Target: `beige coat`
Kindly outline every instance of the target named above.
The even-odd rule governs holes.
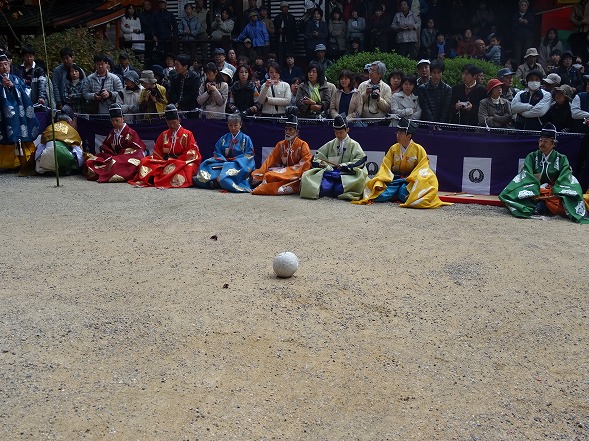
[[[352,92],[352,96],[348,110],[346,113],[348,123],[354,119],[359,118],[362,112],[362,99],[357,90],[355,90]],[[334,119],[339,113],[339,104],[342,93],[343,93],[341,89],[337,89],[332,95],[331,104],[329,112],[329,116]]]

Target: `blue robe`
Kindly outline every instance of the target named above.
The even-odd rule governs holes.
[[[255,169],[254,149],[253,144],[249,136],[244,134],[240,131],[235,137],[230,133],[223,135],[217,142],[215,146],[215,150],[212,157],[202,162],[197,174],[193,179],[193,183],[197,186],[203,188],[216,188],[220,186],[223,189],[232,192],[252,192],[249,180],[251,172]]]
[[[19,78],[13,75],[9,74],[9,79],[15,85],[12,88],[0,87],[0,101],[1,105],[0,120],[0,145],[14,144],[21,140],[22,143],[34,141],[39,134],[39,124],[36,118],[32,102],[25,91],[25,83]]]

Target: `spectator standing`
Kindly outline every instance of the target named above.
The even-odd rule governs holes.
[[[84,72],[79,66],[74,63],[66,76],[67,81],[65,87],[64,104],[68,104],[75,113],[86,113],[87,107],[87,102],[84,96],[83,90],[84,88],[84,84],[86,80]]]
[[[573,95],[577,93],[577,91],[581,91],[583,83],[582,75],[574,65],[573,67],[573,54],[569,51],[565,51],[562,55],[559,67],[556,72],[561,78],[561,84],[565,84],[569,85],[572,89],[572,93]]]
[[[431,76],[428,82],[419,86],[418,91],[418,96],[419,104],[422,110],[422,114],[421,119],[426,121],[439,122],[445,123],[449,121],[449,114],[452,97],[452,88],[442,80],[443,73],[445,66],[442,60],[436,59],[430,65]]]
[[[337,8],[331,11],[328,27],[328,33],[329,37],[328,44],[328,53],[331,58],[336,59],[347,50],[347,42],[346,38],[347,30],[347,25],[342,18],[340,9]]]
[[[558,38],[557,31],[555,28],[550,28],[544,37],[541,41],[538,47],[538,63],[544,68],[545,72],[549,72],[548,66],[551,56],[552,51],[556,49],[562,53],[564,49],[562,43]]]
[[[286,65],[282,68],[281,73],[281,79],[286,82],[290,84],[293,79],[302,77],[302,72],[301,68],[295,65],[295,59],[294,54],[290,53],[286,53]]]
[[[523,82],[527,76],[528,73],[532,71],[540,72],[542,78],[546,75],[541,65],[536,62],[538,55],[536,48],[528,48],[525,54],[525,62],[518,67],[516,74],[517,77]]]
[[[551,105],[552,97],[550,93],[540,88],[541,80],[543,76],[542,72],[533,70],[527,73],[526,80],[527,88],[517,93],[511,102],[512,112],[516,117],[515,122],[515,128],[525,130],[540,130],[542,127],[542,118],[548,111]]]
[[[153,39],[154,35],[154,12],[152,2],[151,0],[144,0],[142,6],[142,13],[139,15],[140,25],[146,41],[145,46],[145,53],[146,63],[149,64],[153,61],[153,55],[154,43]]]
[[[110,105],[115,103],[118,95],[123,89],[122,83],[118,76],[108,71],[106,65],[107,62],[105,54],[98,54],[94,56],[95,72],[89,75],[83,86],[83,91],[85,99],[89,102],[92,108],[88,113],[103,114],[108,114]]]
[[[368,21],[367,24],[368,41],[367,46],[370,50],[374,50],[378,49],[382,52],[388,52],[388,46],[390,26],[390,19],[384,13],[384,9],[380,6],[378,6]]]
[[[418,77],[417,76],[417,81],[416,85],[417,87],[430,81],[430,65],[431,63],[429,59],[422,59],[417,62],[416,68]]]
[[[361,116],[363,104],[362,99],[355,87],[355,81],[353,73],[349,70],[345,69],[339,73],[337,88],[331,99],[331,103],[329,113],[330,118],[334,118],[338,115],[342,115],[349,124]]]
[[[500,128],[506,128],[511,125],[512,117],[509,101],[501,97],[503,83],[498,79],[490,79],[487,85],[487,97],[480,101],[478,113],[478,120],[480,125],[485,127]]]
[[[421,25],[421,21],[419,17],[413,15],[406,0],[401,0],[399,4],[399,12],[396,13],[391,24],[391,29],[396,32],[396,50],[399,55],[414,59],[416,58],[417,53],[418,31]]]
[[[193,7],[191,3],[187,3],[184,7],[185,15],[180,20],[178,30],[179,37],[183,43],[183,49],[185,53],[190,53],[193,57],[196,53],[196,47],[193,42],[196,41],[200,32],[201,24],[198,18],[193,13]]]
[[[550,122],[555,125],[557,131],[562,131],[567,132],[572,130],[573,126],[573,121],[570,101],[572,100],[573,94],[572,88],[568,85],[565,84],[555,88],[554,101],[545,117],[545,122]]]
[[[528,0],[519,0],[518,7],[519,10],[512,16],[512,38],[514,45],[514,58],[517,60],[521,60],[522,54],[525,48],[529,48],[533,45],[534,31],[534,14],[529,9],[529,4]]]
[[[326,22],[322,21],[323,13],[321,9],[316,9],[313,13],[312,20],[309,21],[306,26],[305,35],[307,58],[309,61],[313,59],[316,46],[320,44],[327,45],[328,29]]]
[[[65,102],[65,89],[67,82],[67,75],[69,72],[71,67],[74,63],[74,54],[71,48],[65,47],[60,50],[60,57],[63,62],[54,69],[52,78],[53,86],[53,91],[56,108],[60,110]],[[81,69],[82,73],[85,75],[83,69]]]
[[[270,41],[268,32],[264,23],[258,20],[258,12],[252,11],[250,14],[250,20],[235,40],[235,41],[240,42],[248,38],[252,41],[252,45],[257,54],[265,57],[267,54],[269,49]]]
[[[176,105],[178,110],[188,111],[194,109],[198,106],[196,99],[198,95],[200,84],[199,78],[194,72],[190,70],[191,60],[190,56],[186,54],[180,54],[176,57],[175,64],[175,68],[176,74],[171,79],[170,89],[168,93],[168,102]]]
[[[287,1],[282,1],[280,4],[280,13],[275,17],[273,22],[275,31],[277,44],[278,62],[281,63],[285,63],[288,54],[293,52],[293,45],[296,39],[297,33],[295,17],[289,13],[289,5]]]
[[[390,86],[381,80],[386,73],[386,66],[383,62],[375,61],[369,66],[368,76],[368,80],[360,84],[358,88],[358,92],[362,98],[363,104],[361,118],[384,118],[391,110],[392,95]],[[382,121],[382,126],[389,123],[386,121]]]
[[[589,2],[586,0],[579,0],[579,2],[573,6],[569,19],[574,24],[574,28],[569,41],[570,41],[571,50],[575,53],[580,53],[582,48],[585,44],[586,35],[589,31]]]
[[[155,13],[153,18],[154,28],[154,40],[157,45],[158,50],[168,54],[172,46],[170,41],[176,37],[178,33],[178,28],[175,16],[167,8],[167,2],[164,0],[159,0],[159,10]]]
[[[231,64],[226,62],[225,51],[223,48],[216,48],[214,51],[214,64],[216,65],[218,72],[226,68],[229,68],[233,73],[234,74],[236,69]]]
[[[454,124],[475,126],[478,125],[478,117],[480,101],[486,98],[486,93],[485,88],[477,83],[476,77],[482,71],[478,67],[472,64],[468,64],[462,67],[462,83],[452,87],[451,110],[451,117],[450,122]]]
[[[485,60],[489,61],[500,66],[501,62],[501,49],[500,40],[496,33],[489,36],[489,44],[486,48],[484,56]]]
[[[157,113],[162,114],[165,110],[167,103],[167,92],[164,86],[158,84],[153,71],[149,70],[145,70],[141,72],[140,82],[144,88],[140,95],[139,104],[140,112],[150,114]]]
[[[456,52],[458,56],[465,56],[472,57],[476,54],[476,50],[472,36],[472,31],[469,29],[465,29],[462,37],[457,41]]]
[[[35,60],[35,50],[31,47],[25,47],[22,51],[23,63],[20,67],[23,77],[22,77],[26,87],[30,92],[30,97],[33,104],[48,105],[47,98],[47,78],[44,70]]]
[[[133,40],[144,40],[146,36],[142,33],[141,22],[135,11],[135,7],[131,4],[126,7],[125,14],[120,20],[120,28],[124,44],[124,47],[135,50],[144,50],[145,46],[143,42],[139,43],[137,47],[133,47]]]
[[[438,52],[435,48],[436,43],[437,39],[438,31],[435,27],[435,23],[433,18],[429,18],[426,27],[421,29],[420,38],[420,56],[424,58],[436,58]]]
[[[215,13],[215,17],[211,24],[211,39],[216,40],[221,40],[225,35],[230,37],[233,31],[235,24],[234,20],[230,17],[230,11],[228,8],[224,8],[221,12]]]
[[[401,90],[393,94],[392,97],[391,113],[400,117],[404,117],[408,119],[415,119],[420,120],[422,112],[417,95],[415,95],[416,77],[412,75],[408,75],[403,80]],[[398,119],[393,119],[391,126],[395,127],[398,126]]]
[[[347,39],[351,42],[356,38],[359,42],[360,51],[364,50],[365,37],[366,25],[366,21],[364,17],[360,17],[357,10],[355,8],[351,10],[351,16],[347,23]]]

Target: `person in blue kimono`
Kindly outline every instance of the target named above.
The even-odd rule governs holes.
[[[26,86],[22,79],[10,73],[10,63],[6,52],[0,54],[0,76],[2,84],[0,91],[0,169],[15,169],[21,166],[21,174],[25,174],[25,165],[34,154],[35,148],[33,142],[39,134],[39,124],[36,118],[32,102],[26,92]]]
[[[202,162],[197,174],[193,179],[193,183],[198,187],[211,189],[220,188],[232,192],[251,192],[252,190],[249,179],[251,172],[255,169],[254,150],[253,144],[249,136],[241,132],[242,122],[240,114],[232,114],[228,118],[229,133],[225,134],[218,140],[212,157]]]

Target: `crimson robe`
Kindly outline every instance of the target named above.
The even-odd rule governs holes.
[[[145,155],[145,145],[135,130],[125,124],[119,136],[112,130],[104,141],[101,147],[102,152],[95,155],[90,155],[85,164],[85,171],[88,180],[95,180],[100,183],[113,182],[124,182],[133,178],[136,174],[141,160]]]
[[[179,188],[192,186],[192,178],[198,171],[202,158],[197,144],[191,131],[180,126],[176,135],[176,140],[173,139],[173,131],[169,129],[160,134],[155,143],[153,155],[145,157],[141,160],[137,174],[130,184],[144,187],[153,186],[161,188]]]

